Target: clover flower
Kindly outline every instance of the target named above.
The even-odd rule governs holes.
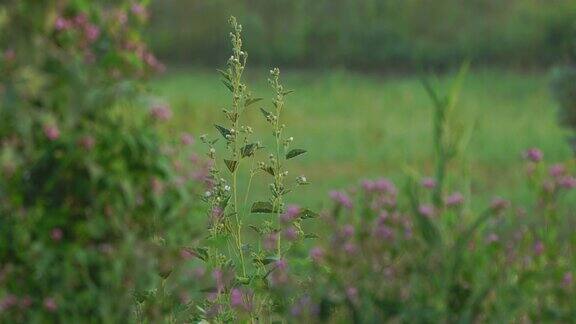
[[[58,31],[63,31],[69,29],[72,25],[72,23],[68,20],[65,18],[61,17],[57,17],[54,23],[54,28]]]
[[[60,136],[60,131],[57,126],[53,125],[45,125],[43,129],[44,133],[44,134],[50,141],[54,141],[58,139]]]
[[[84,31],[87,41],[91,43],[95,41],[99,38],[101,32],[99,27],[95,25],[91,24],[89,24],[85,26]]]
[[[83,137],[79,140],[79,144],[84,150],[89,151],[95,146],[95,140],[92,136],[88,135]]]
[[[524,152],[524,158],[532,162],[537,163],[543,160],[543,154],[541,150],[537,148],[530,148]]]
[[[355,229],[353,225],[351,224],[347,224],[343,226],[341,231],[342,235],[345,239],[349,239],[350,238],[354,235]]]
[[[18,300],[16,296],[12,294],[8,294],[1,300],[0,301],[0,311],[8,310],[9,309],[17,305]]]
[[[459,192],[455,192],[446,198],[445,201],[446,206],[451,207],[457,206],[461,205],[464,201],[464,196]]]
[[[543,242],[539,240],[537,240],[533,246],[534,254],[538,256],[542,254],[544,251],[545,247]]]
[[[233,288],[230,293],[230,301],[231,307],[236,308],[237,308],[243,305],[242,292],[237,288]]]
[[[426,217],[430,218],[434,216],[435,211],[433,206],[429,204],[424,204],[419,206],[418,211],[421,215]]]
[[[58,228],[55,228],[51,230],[50,236],[53,241],[57,242],[61,240],[63,237],[63,233],[62,229]]]
[[[394,238],[394,232],[392,228],[386,225],[382,224],[377,226],[376,226],[374,230],[374,235],[378,238],[387,241],[392,241]]]
[[[500,197],[494,197],[491,202],[490,207],[493,211],[498,212],[508,208],[510,206],[510,202]]]
[[[296,220],[300,213],[300,207],[296,205],[289,205],[286,209],[286,211],[281,215],[280,219],[282,223],[287,224],[288,224]]]
[[[289,227],[283,230],[282,233],[284,238],[289,241],[293,241],[297,240],[299,235],[297,229],[293,226],[289,226]]]
[[[565,273],[563,277],[562,283],[565,288],[569,288],[573,283],[573,273],[569,271]]]
[[[169,106],[165,104],[158,104],[154,106],[150,109],[150,113],[153,119],[160,121],[165,121],[169,120],[172,116],[172,112]]]
[[[563,188],[567,189],[571,189],[576,188],[576,177],[572,176],[563,176],[565,177],[561,177],[558,181],[558,185]]]
[[[500,241],[499,240],[499,236],[495,233],[491,233],[487,236],[486,241],[488,244],[492,243]]]
[[[437,184],[435,179],[428,177],[421,179],[421,184],[424,188],[428,189],[432,189],[436,187]]]
[[[45,298],[43,302],[43,305],[46,310],[50,312],[54,312],[58,309],[58,305],[54,298],[50,297],[46,298]]]
[[[188,133],[182,133],[180,139],[182,144],[188,146],[193,144],[194,143],[194,139],[193,136]]]
[[[321,247],[315,247],[310,250],[310,257],[315,263],[319,263],[323,260],[325,252],[324,251]]]
[[[340,191],[331,191],[330,194],[331,199],[337,203],[338,204],[348,209],[352,209],[353,205],[351,198],[344,192]]]
[[[566,170],[563,164],[554,164],[549,168],[549,172],[550,176],[554,177],[558,177],[564,174]]]
[[[269,250],[267,251],[272,251],[276,249],[278,240],[278,235],[275,233],[268,233],[264,238],[263,243],[264,249]]]

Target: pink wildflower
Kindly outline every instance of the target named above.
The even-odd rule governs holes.
[[[428,189],[432,189],[436,187],[436,180],[432,178],[428,177],[423,179],[422,178],[421,184],[424,188]]]
[[[422,215],[429,218],[434,216],[435,211],[433,206],[429,204],[424,204],[419,207],[418,212]]]
[[[244,304],[243,297],[241,290],[237,288],[233,288],[230,293],[230,304],[232,308],[243,308]]]
[[[11,48],[7,49],[6,49],[4,53],[4,60],[7,62],[11,62],[15,60],[16,56],[16,52]]]
[[[501,211],[508,208],[510,206],[510,202],[500,197],[494,197],[492,200],[491,204],[490,206],[492,210],[496,212]]]
[[[554,177],[558,177],[564,174],[565,173],[565,169],[564,165],[560,164],[554,164],[549,168],[549,172],[550,176]]]
[[[84,31],[85,33],[86,38],[89,42],[93,42],[97,40],[99,37],[101,32],[99,27],[95,25],[91,24],[90,24],[86,26]]]
[[[330,192],[330,197],[338,204],[350,210],[353,206],[351,198],[344,192],[338,191],[334,191]]]
[[[562,282],[564,287],[567,288],[571,286],[573,282],[573,276],[572,272],[569,271],[564,274]]]
[[[298,239],[298,232],[294,226],[289,226],[289,227],[283,230],[283,236],[286,240],[290,241],[294,241]]]
[[[172,116],[172,112],[169,106],[164,104],[160,104],[153,106],[150,111],[150,113],[153,119],[160,121],[165,121],[169,120]]]
[[[571,189],[576,188],[576,177],[572,176],[563,176],[565,177],[561,177],[558,181],[558,184],[563,188],[567,189]]]
[[[43,129],[45,135],[49,140],[53,141],[57,140],[60,136],[60,131],[57,126],[53,125],[45,125]]]
[[[278,240],[278,235],[275,233],[269,233],[271,234],[267,234],[264,238],[263,243],[264,248],[269,251],[274,251],[272,250],[276,249]]]
[[[93,137],[88,135],[83,137],[82,137],[79,142],[80,145],[84,150],[89,151],[94,147],[95,143],[95,141]]]
[[[194,139],[193,136],[188,133],[183,133],[180,138],[182,144],[188,146],[188,145],[192,145],[194,143]]]
[[[544,243],[542,241],[538,240],[534,245],[534,251],[535,255],[539,256],[540,255],[544,252],[545,246],[544,248]]]
[[[54,298],[49,297],[44,299],[43,304],[44,308],[50,312],[55,312],[58,308],[58,306]]]
[[[62,229],[58,228],[53,228],[50,235],[52,239],[52,240],[56,242],[60,241],[63,237],[63,233]]]
[[[66,19],[62,17],[59,17],[55,20],[54,27],[57,31],[63,31],[69,29],[71,26],[71,22]]]
[[[543,154],[541,150],[537,148],[530,148],[524,152],[524,155],[525,159],[529,160],[529,161],[537,163],[543,160]]]
[[[315,247],[310,250],[310,256],[312,260],[316,263],[319,263],[323,260],[324,256],[324,250],[320,247]]]
[[[300,207],[296,205],[291,205],[287,206],[286,211],[281,215],[281,219],[282,223],[287,224],[288,224],[296,220],[300,213]]]
[[[464,196],[459,192],[455,192],[446,198],[445,202],[446,206],[451,207],[457,206],[462,204],[464,201]]]

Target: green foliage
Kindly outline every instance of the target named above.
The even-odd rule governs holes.
[[[285,291],[293,279],[288,276],[288,266],[296,259],[288,259],[293,248],[305,237],[300,220],[313,217],[312,211],[295,206],[286,206],[285,197],[296,187],[308,183],[304,176],[297,177],[292,185],[288,181],[287,160],[307,152],[300,149],[288,150],[294,138],[284,135],[285,126],[282,122],[282,116],[285,105],[285,96],[289,93],[280,82],[280,70],[271,69],[269,82],[274,92],[271,111],[260,108],[272,132],[272,146],[267,161],[257,161],[264,147],[256,136],[248,115],[252,106],[263,99],[253,97],[244,81],[244,75],[248,54],[243,50],[242,27],[233,16],[230,21],[232,27],[231,40],[233,53],[225,70],[219,70],[223,83],[233,99],[223,111],[226,118],[226,126],[214,125],[225,141],[225,148],[221,151],[217,145],[218,139],[209,140],[207,135],[202,135],[202,141],[209,147],[208,156],[211,161],[210,178],[213,185],[204,195],[209,207],[208,217],[209,221],[208,236],[198,244],[206,246],[206,256],[202,257],[207,269],[216,277],[215,287],[210,289],[211,294],[196,301],[198,308],[195,318],[199,320],[208,320],[217,322],[238,321],[267,321],[282,313],[287,306]],[[269,198],[265,201],[251,202],[252,178],[261,175],[271,178]],[[237,179],[246,175],[249,179],[244,187]],[[228,170],[221,170],[222,161]],[[251,221],[258,213],[258,221]]]
[[[558,111],[558,120],[559,124],[569,129],[574,133],[576,133],[576,68],[572,66],[566,66],[561,68],[557,68],[554,72],[553,78],[552,89],[559,106]],[[572,149],[576,154],[576,135],[569,138]]]
[[[557,61],[573,42],[573,28],[576,17],[576,7],[572,0],[539,1],[535,0],[509,0],[505,1],[485,0],[464,1],[456,0],[252,0],[167,0],[152,2],[153,14],[152,20],[153,46],[165,58],[177,61],[213,64],[224,58],[222,54],[226,44],[217,35],[225,35],[226,31],[219,23],[231,14],[236,14],[244,23],[245,30],[252,36],[246,46],[252,61],[265,64],[330,66],[335,65],[372,70],[378,67],[392,69],[416,69],[422,66],[447,67],[469,58],[475,63],[525,66],[531,64],[551,63]]]
[[[163,140],[157,130],[156,124],[170,117],[170,108],[144,95],[141,79],[162,66],[147,49],[139,33],[146,20],[145,5],[130,1],[8,1],[0,5],[0,40],[3,56],[0,61],[0,294],[1,303],[0,322],[112,322],[144,320],[158,321],[177,314],[167,305],[178,303],[173,286],[165,288],[166,278],[172,273],[171,281],[181,281],[177,274],[182,261],[178,250],[192,238],[193,220],[184,218],[193,209],[194,191],[200,185],[188,178],[191,167],[177,168],[182,157],[174,152],[174,145]],[[187,154],[188,147],[178,147],[181,153]]]

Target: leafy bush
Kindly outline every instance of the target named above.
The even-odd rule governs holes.
[[[190,153],[191,136],[184,135],[182,144],[165,142],[154,125],[170,117],[170,108],[157,99],[144,94],[141,79],[163,67],[148,50],[139,32],[147,19],[145,5],[130,1],[92,1],[72,0],[67,1],[11,1],[0,5],[0,22],[3,56],[0,62],[0,203],[0,316],[3,322],[90,321],[117,322],[139,316],[148,319],[160,319],[166,314],[162,304],[146,302],[142,295],[150,294],[171,271],[176,271],[181,260],[178,249],[192,238],[192,220],[187,216],[194,203],[194,190],[201,190],[200,182],[191,180],[196,171],[181,159]]]

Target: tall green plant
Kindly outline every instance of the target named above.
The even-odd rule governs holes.
[[[433,104],[433,141],[435,164],[435,179],[437,183],[434,189],[433,200],[436,207],[441,207],[444,192],[448,165],[462,151],[467,144],[469,137],[464,132],[464,128],[456,119],[454,111],[457,103],[463,81],[469,67],[469,63],[465,63],[461,67],[447,94],[439,94],[427,78],[422,78],[422,83]]]
[[[228,280],[217,280],[212,298],[207,300],[200,309],[199,318],[210,318],[220,321],[245,318],[252,321],[265,320],[278,311],[278,305],[284,302],[276,297],[275,289],[287,283],[288,277],[286,257],[293,244],[305,238],[300,224],[301,220],[315,216],[310,210],[286,205],[286,197],[295,187],[307,184],[306,177],[300,176],[290,183],[286,161],[307,152],[301,149],[289,149],[293,139],[285,134],[285,126],[282,122],[282,114],[285,109],[285,98],[289,93],[280,82],[280,71],[276,68],[270,71],[269,81],[273,91],[272,110],[260,108],[262,114],[270,124],[272,133],[272,145],[267,160],[257,162],[258,153],[265,148],[255,137],[255,130],[246,123],[246,117],[261,98],[253,97],[243,79],[248,55],[244,50],[241,35],[242,27],[233,16],[229,21],[233,29],[231,35],[232,53],[225,70],[220,70],[222,81],[232,95],[230,107],[223,110],[226,120],[225,126],[215,125],[226,145],[220,154],[217,148],[218,139],[201,138],[209,147],[208,156],[212,161],[211,177],[214,187],[205,193],[205,198],[209,205],[210,233],[203,246],[195,249],[195,253],[205,261],[217,277],[228,276]],[[252,179],[260,173],[271,178],[269,186],[270,196],[267,200],[250,202]],[[270,216],[255,222],[250,220],[256,213]],[[242,187],[239,179],[242,174],[249,179],[246,187]]]

